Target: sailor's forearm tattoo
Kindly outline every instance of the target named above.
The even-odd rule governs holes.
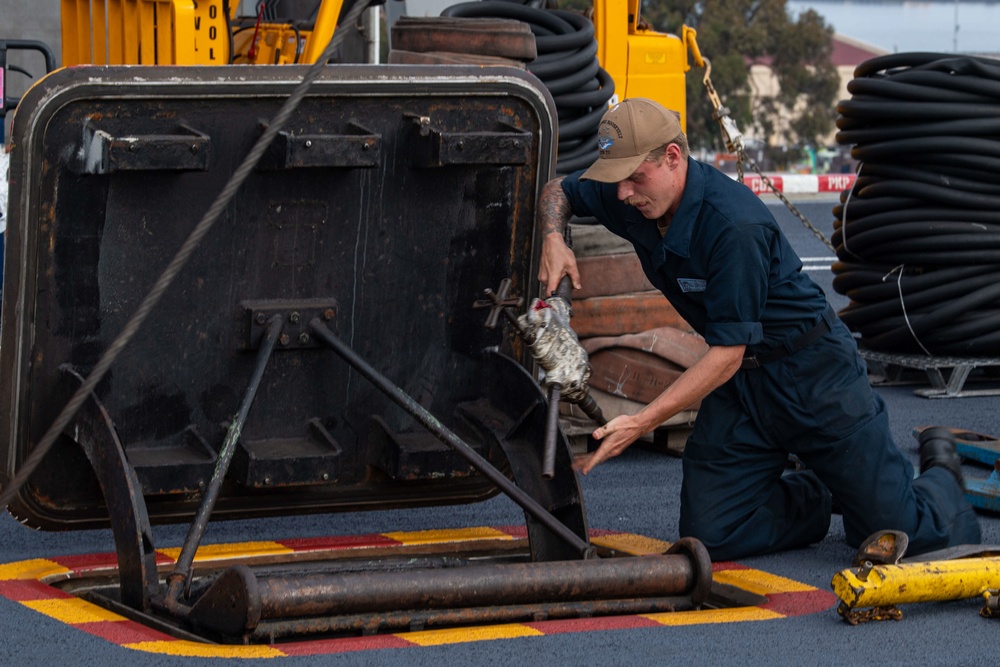
[[[540,221],[542,236],[555,232],[561,235],[565,233],[566,226],[572,214],[569,202],[560,185],[563,178],[558,178],[546,183],[539,198],[539,205],[538,216]]]

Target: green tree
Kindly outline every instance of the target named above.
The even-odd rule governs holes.
[[[711,79],[722,100],[743,132],[752,128],[759,137],[771,136],[775,132],[774,121],[779,106],[796,110],[790,125],[797,146],[817,145],[818,139],[832,130],[836,115],[834,103],[839,87],[839,76],[831,60],[833,30],[820,15],[810,9],[793,20],[788,16],[785,0],[645,0],[642,6],[643,17],[655,29],[679,34],[683,23],[695,29],[702,54],[711,61]],[[724,149],[717,123],[712,117],[713,109],[702,84],[704,69],[693,68],[688,77],[688,133],[692,146]],[[749,75],[752,62],[771,66],[782,90],[777,98],[757,99],[755,108]]]

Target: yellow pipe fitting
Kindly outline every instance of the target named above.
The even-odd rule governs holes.
[[[845,569],[835,575],[831,583],[834,592],[849,609],[889,606],[921,602],[959,600],[983,596],[1000,584],[1000,558],[965,558],[948,561],[934,561],[887,565],[866,565],[859,568]]]

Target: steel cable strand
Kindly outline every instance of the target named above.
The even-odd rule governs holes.
[[[101,356],[81,385],[74,393],[0,495],[0,508],[6,508],[75,416],[86,399],[105,376],[124,349],[139,330],[174,280],[256,167],[273,140],[284,127],[347,34],[347,30],[337,30],[317,61],[310,66],[246,156],[233,173],[223,188],[117,336]],[[359,0],[337,25],[350,25],[357,21],[369,3]]]

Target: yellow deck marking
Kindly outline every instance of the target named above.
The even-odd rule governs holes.
[[[517,624],[508,624],[507,625],[485,626],[421,631],[399,634],[395,636],[422,646],[431,646],[458,643],[537,636],[541,636],[545,633],[528,626]]]
[[[590,540],[595,545],[607,548],[614,549],[637,555],[662,554],[670,547],[672,543],[634,534],[619,534],[594,537]]]
[[[222,560],[235,557],[256,556],[274,554],[289,554],[294,552],[295,550],[273,541],[258,541],[227,544],[204,545],[197,549],[195,560],[201,562],[215,560]],[[179,557],[182,548],[164,548],[156,551],[175,560]]]
[[[120,621],[125,619],[121,616],[96,605],[90,603],[78,598],[56,598],[58,599],[35,600],[28,600],[20,602],[25,606],[67,624],[77,624],[104,621]]]
[[[43,559],[34,559],[0,565],[0,580],[22,580],[31,579],[42,580],[48,577],[69,573],[69,569],[49,560]]]
[[[713,580],[720,583],[730,584],[752,593],[763,595],[770,593],[781,592],[785,593],[806,592],[817,590],[816,588],[796,581],[758,570],[743,569],[717,571],[713,573]]]
[[[409,532],[399,532],[381,533],[384,537],[398,541],[404,545],[424,544],[448,542],[457,542],[488,539],[501,540],[514,540],[512,536],[495,528],[485,527],[439,530],[432,530]]]
[[[127,648],[153,653],[179,656],[194,657],[223,658],[276,658],[287,656],[282,651],[269,646],[261,645],[239,646],[230,646],[203,644],[187,641],[149,641],[122,645]]]
[[[189,657],[224,658],[274,658],[287,656],[278,645],[214,645],[185,640],[135,641],[119,640],[122,646],[139,651]],[[448,628],[394,634],[413,646],[431,646],[547,635],[544,624],[536,627],[518,623],[474,627]],[[638,615],[662,626],[678,626],[771,620],[785,618],[785,614],[755,606],[741,608],[646,614]],[[759,595],[798,593],[820,593],[815,587],[759,570],[738,567],[713,572],[714,580]],[[18,601],[25,606],[69,625],[81,626],[88,623],[126,620],[121,616],[78,598],[48,598]],[[500,529],[488,526],[459,529],[382,533],[382,537],[395,541],[399,546],[480,541],[509,541],[517,538]],[[290,554],[302,550],[271,541],[251,542],[202,546],[198,551],[196,561],[234,560],[253,556]],[[0,580],[48,580],[80,577],[80,572],[46,559],[34,559],[8,564],[0,564]],[[671,543],[639,535],[612,533],[591,538],[598,546],[637,556],[664,552]],[[180,548],[159,549],[161,555],[175,559],[180,555]],[[86,569],[92,572],[96,564],[90,564]],[[109,560],[108,567],[114,569],[114,563]]]
[[[670,612],[641,615],[665,626],[678,626],[717,623],[728,623],[767,620],[786,618],[783,614],[777,613],[757,607],[744,607],[728,609]]]

